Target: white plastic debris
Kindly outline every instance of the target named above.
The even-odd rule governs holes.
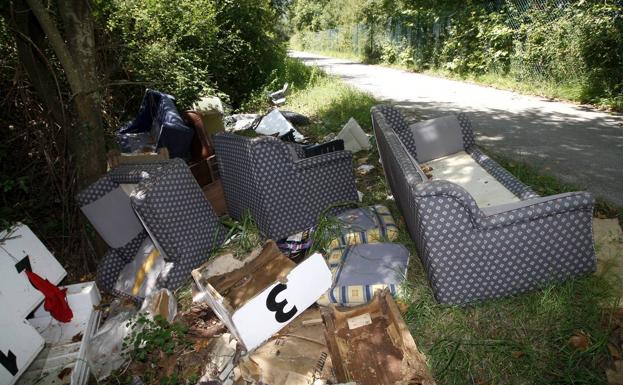
[[[374,168],[374,166],[367,164],[363,164],[357,168],[357,173],[361,175],[365,175],[371,172]]]
[[[227,116],[224,120],[227,132],[233,132],[245,130],[253,126],[254,122],[260,118],[260,115],[256,114],[236,114]]]
[[[268,94],[269,98],[274,105],[278,106],[284,104],[286,100],[286,96],[288,92],[289,84],[285,83],[283,87],[280,89],[276,91],[272,92]]]
[[[354,153],[363,150],[369,150],[371,147],[368,135],[366,134],[355,119],[351,117],[344,127],[342,129],[336,137],[343,140],[345,149]]]
[[[294,128],[294,127],[281,113],[278,109],[275,109],[262,118],[255,130],[258,133],[265,135],[276,135],[281,136],[286,134],[293,130],[294,137],[296,142],[300,142],[304,140],[304,136]]]
[[[0,269],[2,276],[0,283],[0,355],[3,359],[0,363],[0,385],[18,384],[65,385],[83,385],[88,381],[89,370],[84,359],[88,340],[96,331],[99,324],[100,312],[95,307],[100,302],[100,296],[94,281],[60,287],[67,290],[67,303],[73,314],[72,319],[68,322],[60,322],[44,309],[44,295],[29,282],[25,272],[29,270],[57,285],[67,273],[62,266],[28,227],[19,223],[6,231],[0,232]]]
[[[203,371],[204,374],[197,383],[211,383],[211,381],[217,381],[217,383],[232,382],[230,377],[233,377],[234,361],[237,349],[237,340],[229,333],[225,333],[218,337],[213,339],[208,347],[210,351],[210,358]]]
[[[89,342],[86,354],[86,358],[90,368],[95,378],[100,381],[108,377],[112,372],[120,367],[127,359],[123,354],[124,350],[123,341],[131,333],[130,321],[137,313],[135,309],[127,309],[114,316],[107,319],[105,323],[101,326],[97,334],[92,337]]]
[[[109,317],[99,330],[89,341],[86,358],[95,378],[100,381],[108,377],[112,372],[120,367],[127,359],[124,354],[125,350],[123,344],[124,340],[131,332],[130,320],[136,316],[139,312],[148,314],[152,319],[155,315],[159,315],[171,322],[177,314],[177,303],[171,292],[167,289],[161,289],[152,293],[144,300],[140,312],[133,307],[124,307],[118,299],[111,306],[111,312],[115,306],[120,311],[115,315]]]
[[[357,191],[359,202],[362,202],[364,195],[362,192],[358,191]]]

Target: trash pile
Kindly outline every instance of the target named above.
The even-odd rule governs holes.
[[[407,274],[409,251],[395,241],[398,233],[394,219],[386,206],[359,207],[360,193],[356,189],[355,174],[366,175],[376,170],[370,163],[353,167],[352,153],[371,150],[369,137],[352,117],[337,135],[311,144],[300,129],[311,122],[305,116],[277,109],[285,102],[288,86],[267,95],[274,107],[269,113],[228,115],[217,97],[206,97],[195,103],[193,111],[178,113],[173,96],[148,89],[136,118],[116,131],[120,150],[109,152],[109,172],[75,197],[83,213],[109,248],[99,263],[96,281],[57,287],[67,273],[27,226],[18,224],[0,235],[0,260],[4,278],[0,283],[2,334],[0,341],[0,385],[35,383],[83,385],[93,376],[98,383],[275,385],[284,384],[435,384],[423,355],[419,352],[394,300]],[[250,212],[264,243],[241,256],[227,250],[237,229]],[[192,305],[179,306],[174,292],[192,281]],[[322,237],[330,238],[323,247],[315,243]],[[331,219],[326,223],[317,222],[321,214]]]

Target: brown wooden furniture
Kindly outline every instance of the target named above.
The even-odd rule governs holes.
[[[398,384],[403,385],[435,385],[434,381],[426,363],[426,358],[418,349],[409,330],[402,317],[388,289],[377,291],[371,303],[353,308],[337,308],[333,305],[321,311],[326,328],[325,336],[332,359],[336,377],[339,382],[354,382],[358,385]]]

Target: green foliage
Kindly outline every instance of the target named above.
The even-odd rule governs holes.
[[[298,60],[286,57],[273,71],[269,77],[270,81],[262,88],[254,92],[241,107],[242,111],[264,111],[268,109],[269,105],[267,95],[270,92],[281,88],[287,82],[289,86],[289,93],[291,94],[309,87],[325,76],[323,72],[314,67],[307,66]]]
[[[128,354],[130,358],[143,362],[151,361],[156,362],[161,359],[160,354],[161,352],[169,356],[179,353],[189,347],[190,343],[186,336],[188,329],[185,325],[174,323],[169,323],[166,319],[159,315],[157,315],[152,319],[142,313],[135,318],[129,321],[129,325],[132,330],[123,343],[124,349],[128,349]]]
[[[271,72],[285,57],[285,49],[276,36],[277,14],[269,0],[223,0],[183,0],[175,2],[128,0],[100,0],[100,19],[105,21],[108,32],[117,40],[120,48],[118,54],[119,64],[134,81],[143,82],[152,87],[175,95],[180,106],[185,109],[202,94],[211,93],[217,90],[229,96],[233,105],[238,105],[254,90],[264,85]]]
[[[571,2],[563,5],[545,0],[530,3],[469,1],[365,0],[344,10],[345,15],[358,15],[354,23],[351,17],[339,18],[332,23],[338,27],[329,34],[295,26],[295,34],[292,41],[297,48],[318,51],[350,52],[361,56],[364,61],[395,64],[418,70],[426,69],[443,70],[462,77],[490,74],[513,77],[517,80],[552,85],[562,90],[562,94],[574,100],[621,108],[623,104],[623,4],[620,0]],[[335,3],[347,8],[351,4],[341,0],[330,0],[322,9],[331,9]],[[365,24],[364,34],[353,38],[353,24]],[[312,24],[321,26],[324,13],[316,14]],[[297,5],[308,1],[298,0]],[[353,41],[349,45],[342,41]]]

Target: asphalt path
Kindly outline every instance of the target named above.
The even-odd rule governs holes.
[[[299,59],[308,65],[318,66],[328,73],[361,90],[369,92],[379,99],[398,106],[411,118],[428,119],[462,111],[467,112],[471,119],[475,130],[477,143],[488,151],[531,164],[555,175],[562,181],[587,190],[623,208],[623,115],[599,111],[589,106],[550,100],[546,98],[519,94],[514,92],[454,80],[408,72],[403,70],[326,57],[311,53],[292,51],[290,55]]]

